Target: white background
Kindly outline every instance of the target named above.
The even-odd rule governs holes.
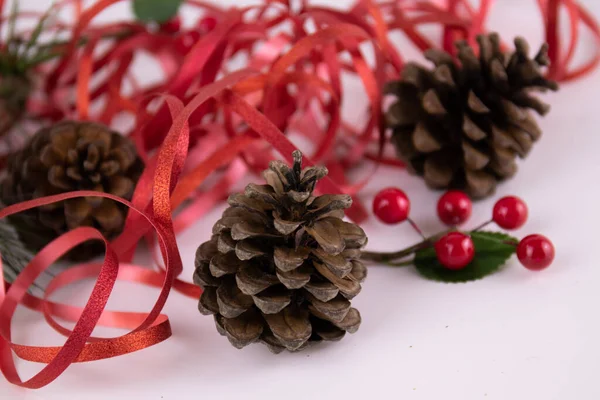
[[[364,318],[360,331],[338,343],[318,346],[296,354],[271,355],[262,344],[237,350],[216,332],[212,318],[200,316],[193,301],[174,292],[165,310],[170,317],[175,335],[161,345],[120,358],[73,366],[51,386],[37,391],[20,390],[0,378],[0,399],[108,399],[117,398],[154,399],[374,399],[455,400],[599,400],[598,373],[600,369],[600,276],[597,227],[599,221],[600,125],[600,70],[584,79],[564,85],[559,93],[546,96],[554,109],[541,123],[545,133],[514,179],[500,186],[496,197],[515,193],[526,200],[530,208],[530,221],[516,236],[540,232],[553,239],[557,249],[557,259],[550,269],[538,273],[528,272],[513,258],[503,271],[484,280],[467,284],[447,285],[424,280],[410,268],[372,267],[362,293],[353,302]],[[433,212],[439,194],[426,190],[421,180],[384,168],[360,195],[367,205],[382,186],[400,185],[413,199],[413,216],[429,234],[441,228]],[[505,0],[495,5],[490,26],[507,38],[521,33],[535,48],[542,42],[542,28],[534,1]],[[370,239],[368,249],[390,250],[408,246],[418,239],[408,226],[386,227],[372,218],[363,225]],[[22,309],[15,320],[15,340],[27,344],[60,344],[62,339],[48,329],[39,315]],[[184,278],[191,278],[195,248],[209,237],[210,228],[223,210],[220,206],[178,239],[185,265]],[[149,310],[158,291],[120,283],[109,305],[113,309]],[[475,203],[471,226],[489,218],[494,199]],[[83,302],[90,285],[81,285],[57,297]],[[18,365],[23,377],[29,377],[42,366],[20,361]],[[108,19],[121,18],[128,10],[124,4],[112,8],[104,15]],[[345,106],[364,113],[361,91]],[[593,0],[582,1],[600,18],[600,2]],[[22,8],[43,7],[46,1],[22,0]],[[403,54],[415,58],[418,54],[400,38]],[[101,329],[100,334],[115,335],[123,332]],[[330,0],[337,5],[349,3]],[[234,0],[219,3],[236,4]]]

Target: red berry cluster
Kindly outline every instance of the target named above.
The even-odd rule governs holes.
[[[443,235],[435,241],[434,248],[439,262],[448,269],[457,270],[464,268],[472,261],[475,255],[475,247],[470,234],[454,230]],[[379,220],[387,224],[397,224],[408,220],[415,227],[417,226],[409,219],[410,201],[407,195],[401,190],[397,188],[386,188],[378,193],[373,202],[373,211]],[[550,240],[542,235],[535,234],[524,237],[517,245],[516,253],[522,265],[531,270],[541,270],[549,266],[554,258],[554,247]],[[528,218],[528,209],[524,201],[515,196],[508,196],[498,200],[494,206],[491,220],[481,225],[479,229],[492,222],[505,229],[512,230],[522,227]],[[444,224],[455,227],[467,221],[472,211],[472,203],[469,197],[461,191],[451,190],[442,195],[437,204],[437,215]]]
[[[178,15],[169,20],[160,24],[158,28],[161,33],[168,35],[177,35],[178,37],[174,44],[175,47],[182,55],[187,53],[191,47],[195,45],[199,41],[201,37],[207,34],[216,28],[218,21],[214,16],[209,15],[199,20],[197,24],[189,29],[184,29],[181,17]]]
[[[175,34],[179,33],[182,29],[182,23],[181,18],[178,14],[169,20],[164,22],[159,25],[159,30],[164,33],[169,34]],[[205,34],[211,31],[216,27],[217,23],[217,19],[212,16],[206,16],[198,21],[197,25],[197,29],[201,33]]]

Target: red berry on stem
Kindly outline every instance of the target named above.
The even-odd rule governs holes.
[[[160,25],[160,30],[166,33],[173,34],[179,32],[181,28],[181,18],[178,16],[176,16],[171,19],[161,24]]]
[[[469,197],[464,192],[456,190],[451,190],[442,195],[439,200],[437,206],[437,210],[438,216],[443,223],[447,225],[458,225],[463,223],[470,217],[472,210],[472,203]]]
[[[436,255],[440,263],[447,268],[453,270],[459,270],[467,266],[474,259],[475,250],[473,242],[470,236],[460,232],[450,232],[438,240],[435,244]]]
[[[217,19],[214,17],[210,16],[206,16],[199,21],[198,25],[201,31],[205,33],[207,33],[211,31],[216,27],[217,23]]]
[[[547,268],[553,261],[555,254],[554,246],[550,240],[544,236],[539,234],[535,234],[524,237],[517,246],[517,255],[519,260],[526,269],[537,271]]]
[[[524,201],[515,196],[507,196],[497,201],[493,210],[493,221],[502,228],[511,230],[520,228],[526,222],[528,215],[528,209]]]
[[[410,209],[410,202],[407,196],[402,190],[395,188],[387,188],[380,191],[375,197],[373,201],[373,211],[379,220],[387,224],[395,224],[405,221],[408,217]]]

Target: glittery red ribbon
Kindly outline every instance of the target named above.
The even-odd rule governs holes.
[[[113,357],[149,347],[168,338],[172,333],[167,316],[160,313],[172,289],[197,300],[201,289],[179,278],[182,267],[175,236],[228,195],[231,185],[247,171],[256,172],[266,167],[265,161],[276,157],[276,151],[288,159],[295,147],[286,134],[293,131],[315,144],[305,164],[321,163],[328,166],[331,176],[318,184],[320,192],[356,194],[367,181],[351,182],[346,177],[347,168],[368,158],[380,164],[402,165],[396,160],[383,157],[385,138],[381,118],[381,90],[383,83],[400,72],[404,60],[388,39],[390,31],[402,30],[421,51],[437,45],[419,32],[420,25],[436,23],[444,27],[439,46],[451,52],[454,40],[463,38],[472,42],[476,34],[484,31],[492,0],[482,0],[476,9],[464,0],[420,2],[359,0],[348,12],[313,6],[304,0],[293,11],[288,1],[265,1],[261,6],[224,11],[196,0],[187,3],[220,20],[216,28],[208,32],[201,25],[175,33],[150,31],[138,23],[122,23],[98,27],[89,25],[100,12],[120,0],[100,0],[85,11],[79,1],[68,0],[58,4],[62,7],[73,5],[77,23],[72,28],[72,41],[64,47],[66,55],[48,71],[41,71],[44,81],[44,94],[31,102],[31,111],[42,119],[59,120],[65,118],[91,119],[110,124],[118,115],[127,114],[136,120],[130,135],[147,164],[131,202],[106,194],[94,192],[74,192],[27,201],[0,210],[0,218],[28,209],[81,196],[100,196],[119,201],[131,209],[121,236],[109,243],[93,228],[78,228],[59,237],[40,251],[12,285],[0,288],[0,368],[10,383],[29,388],[39,388],[55,380],[70,364]],[[578,28],[583,23],[599,42],[600,30],[591,16],[573,0],[538,0],[553,64],[548,73],[552,78],[564,81],[583,76],[598,65],[600,46],[595,46],[592,58],[580,66],[572,67],[573,53],[579,41]],[[25,346],[11,342],[11,321],[18,303],[41,312],[51,327],[68,338],[62,347]],[[26,293],[37,277],[65,252],[87,240],[104,240],[106,247],[105,262],[76,265],[56,276],[40,299]],[[160,288],[155,306],[147,313],[104,310],[117,278]],[[341,81],[342,74],[353,74],[361,83],[371,106],[364,125],[356,128],[341,115],[340,106],[346,98]],[[74,282],[92,277],[98,278],[85,308],[49,302],[49,294]],[[135,54],[142,50],[154,56],[164,71],[164,80],[149,86],[139,85],[132,69]],[[157,246],[161,256],[156,271],[130,263],[139,240],[146,240],[153,250]],[[16,370],[12,352],[22,359],[48,364],[38,374],[23,383]],[[571,34],[566,53],[561,47],[557,13],[562,6],[568,11]],[[127,334],[111,339],[92,337],[95,326],[110,326],[131,330]],[[231,59],[245,55],[251,69],[229,73]],[[367,213],[357,200],[348,215],[359,222]],[[128,31],[126,38],[106,43],[106,33]],[[360,46],[370,42],[374,60],[369,62]],[[76,322],[72,331],[60,325],[56,318]],[[311,20],[318,29],[312,34],[306,30],[306,20]],[[84,34],[89,40],[83,48],[77,48],[77,40]],[[291,31],[272,33],[285,22],[291,26]],[[218,174],[217,182],[208,187],[205,179]],[[101,42],[108,48],[98,54]],[[71,92],[76,94],[74,102],[69,100]],[[122,90],[127,82],[131,91]]]

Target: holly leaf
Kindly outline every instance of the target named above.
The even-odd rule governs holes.
[[[155,22],[162,23],[167,21],[174,17],[183,1],[184,0],[133,0],[132,3],[133,11],[137,19],[144,22]]]
[[[470,233],[475,249],[475,255],[473,261],[463,269],[459,270],[450,270],[441,265],[436,256],[435,251],[432,247],[420,250],[415,255],[414,264],[418,272],[427,279],[450,283],[466,282],[480,279],[498,271],[502,266],[512,255],[516,250],[516,246],[509,242],[518,243],[517,239],[506,234],[498,232],[479,231]]]

